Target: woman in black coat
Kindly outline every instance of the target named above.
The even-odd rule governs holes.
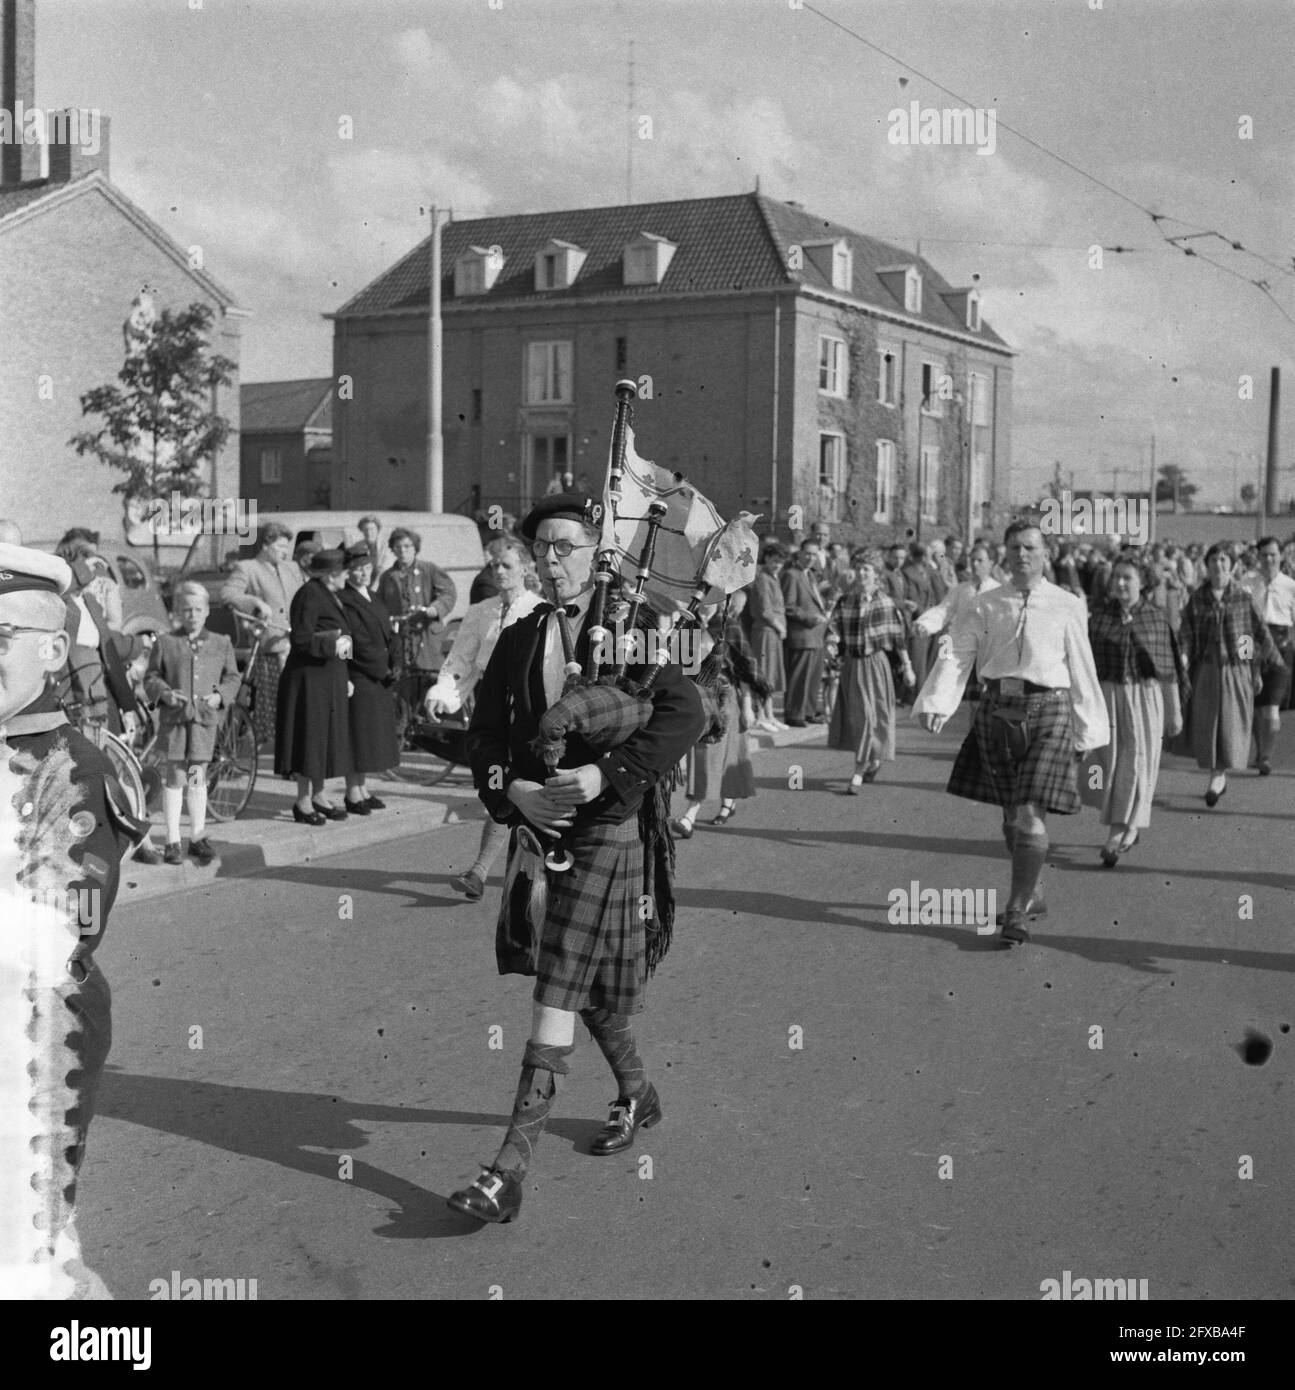
[[[361,816],[384,808],[386,804],[368,793],[365,773],[385,771],[399,764],[394,693],[394,665],[398,643],[383,601],[368,592],[373,569],[369,547],[363,540],[345,550],[347,583],[340,595],[353,638],[354,650],[347,667],[352,689],[349,705],[349,728],[354,771],[347,776],[346,809]]]
[[[353,646],[349,623],[338,594],[346,580],[342,550],[321,550],[310,558],[311,579],[296,592],[290,606],[291,635],[289,652],[280,680],[276,727],[276,773],[296,778],[297,798],[292,811],[296,821],[321,826],[326,819],[343,820],[348,812],[332,803],[322,800],[326,778],[348,775],[353,771],[348,722],[348,662]]]

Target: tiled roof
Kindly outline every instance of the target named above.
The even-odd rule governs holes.
[[[854,249],[854,298],[902,314],[903,304],[876,275],[877,268],[915,263],[924,276],[923,311],[915,316],[936,326],[966,332],[965,325],[939,296],[953,289],[927,262],[910,253],[754,192],[722,197],[486,218],[447,224],[442,233],[442,300],[445,310],[480,305],[576,302],[593,298],[650,298],[655,295],[769,289],[796,283],[829,289],[831,285],[808,259],[802,272],[787,270],[788,250],[793,244],[844,236]],[[347,318],[428,305],[430,244],[426,239],[336,311],[334,317]],[[660,284],[624,285],[621,259],[625,246],[642,231],[666,238],[678,247]],[[502,248],[506,262],[493,287],[485,294],[457,299],[453,294],[455,261],[469,246]],[[534,258],[551,240],[572,243],[588,253],[574,285],[564,289],[535,291]],[[1002,340],[985,324],[978,336],[988,344],[1002,345]]]
[[[331,428],[331,378],[303,379],[242,384],[240,388],[240,428],[243,433],[301,430],[308,425],[323,429]]]

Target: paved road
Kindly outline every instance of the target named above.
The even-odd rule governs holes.
[[[1050,917],[1029,949],[1001,952],[969,926],[890,923],[887,896],[896,887],[1007,887],[995,813],[942,792],[965,712],[950,735],[903,731],[900,758],[861,799],[842,797],[844,756],[815,747],[758,754],[759,795],[732,822],[681,845],[678,942],[653,986],[641,1033],[667,1117],[623,1156],[598,1160],[585,1152],[614,1091],[595,1048],[583,1037],[516,1225],[484,1228],[448,1212],[442,1199],[493,1154],[510,1103],[529,1020],[529,982],[494,973],[491,907],[465,905],[446,885],[476,847],[475,823],[136,905],[116,923],[101,954],[115,993],[115,1044],[83,1185],[82,1231],[87,1257],[118,1297],[144,1297],[156,1277],[255,1278],[260,1299],[612,1297],[771,1298],[1038,1298],[1045,1278],[1147,1278],[1151,1298],[1291,1298],[1295,1155],[1290,1119],[1292,923],[1290,756],[1272,778],[1238,777],[1217,811],[1202,806],[1203,775],[1172,761],[1151,831],[1114,873],[1100,869],[1095,814],[1057,819]],[[1242,1059],[1248,1029],[1272,1041],[1262,1065]]]

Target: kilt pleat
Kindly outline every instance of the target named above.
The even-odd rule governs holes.
[[[640,910],[644,890],[643,849],[636,817],[619,824],[582,827],[568,838],[567,847],[576,864],[568,873],[547,873],[547,906],[535,951],[527,952],[522,940],[529,929],[518,919],[525,907],[525,893],[517,890],[502,906],[496,941],[499,972],[536,975],[535,1002],[563,1010],[598,1008],[628,1015],[642,1010],[646,970],[645,929]],[[510,844],[509,867],[522,852],[515,829]]]
[[[1028,710],[1029,740],[1025,755],[1018,763],[1008,756],[1002,746],[991,714],[1000,702],[992,692],[986,692],[979,701],[971,728],[957,756],[947,787],[952,795],[1003,806],[1031,803],[1051,812],[1071,815],[1079,810],[1081,803],[1077,788],[1073,722],[1069,692],[1064,690],[1046,695],[1032,695],[1007,707]]]

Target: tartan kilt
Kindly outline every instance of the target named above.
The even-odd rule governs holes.
[[[1069,691],[1062,690],[1043,695],[1028,695],[1022,700],[1002,701],[989,690],[980,699],[971,728],[955,761],[946,790],[955,796],[1005,806],[1033,803],[1048,811],[1063,814],[1074,814],[1082,807],[1077,787],[1073,718]],[[991,711],[1000,705],[1028,711],[1029,738],[1026,753],[1019,763],[1013,762],[997,735]]]
[[[644,888],[643,845],[636,816],[620,824],[598,824],[580,828],[564,840],[576,865],[566,873],[543,872],[548,892],[540,932],[532,931],[526,912],[528,894],[524,882],[513,880],[522,852],[517,827],[512,832],[496,938],[496,956],[500,974],[536,975],[535,1002],[566,1011],[596,1008],[627,1015],[643,1010],[646,969],[645,927],[640,908]]]

